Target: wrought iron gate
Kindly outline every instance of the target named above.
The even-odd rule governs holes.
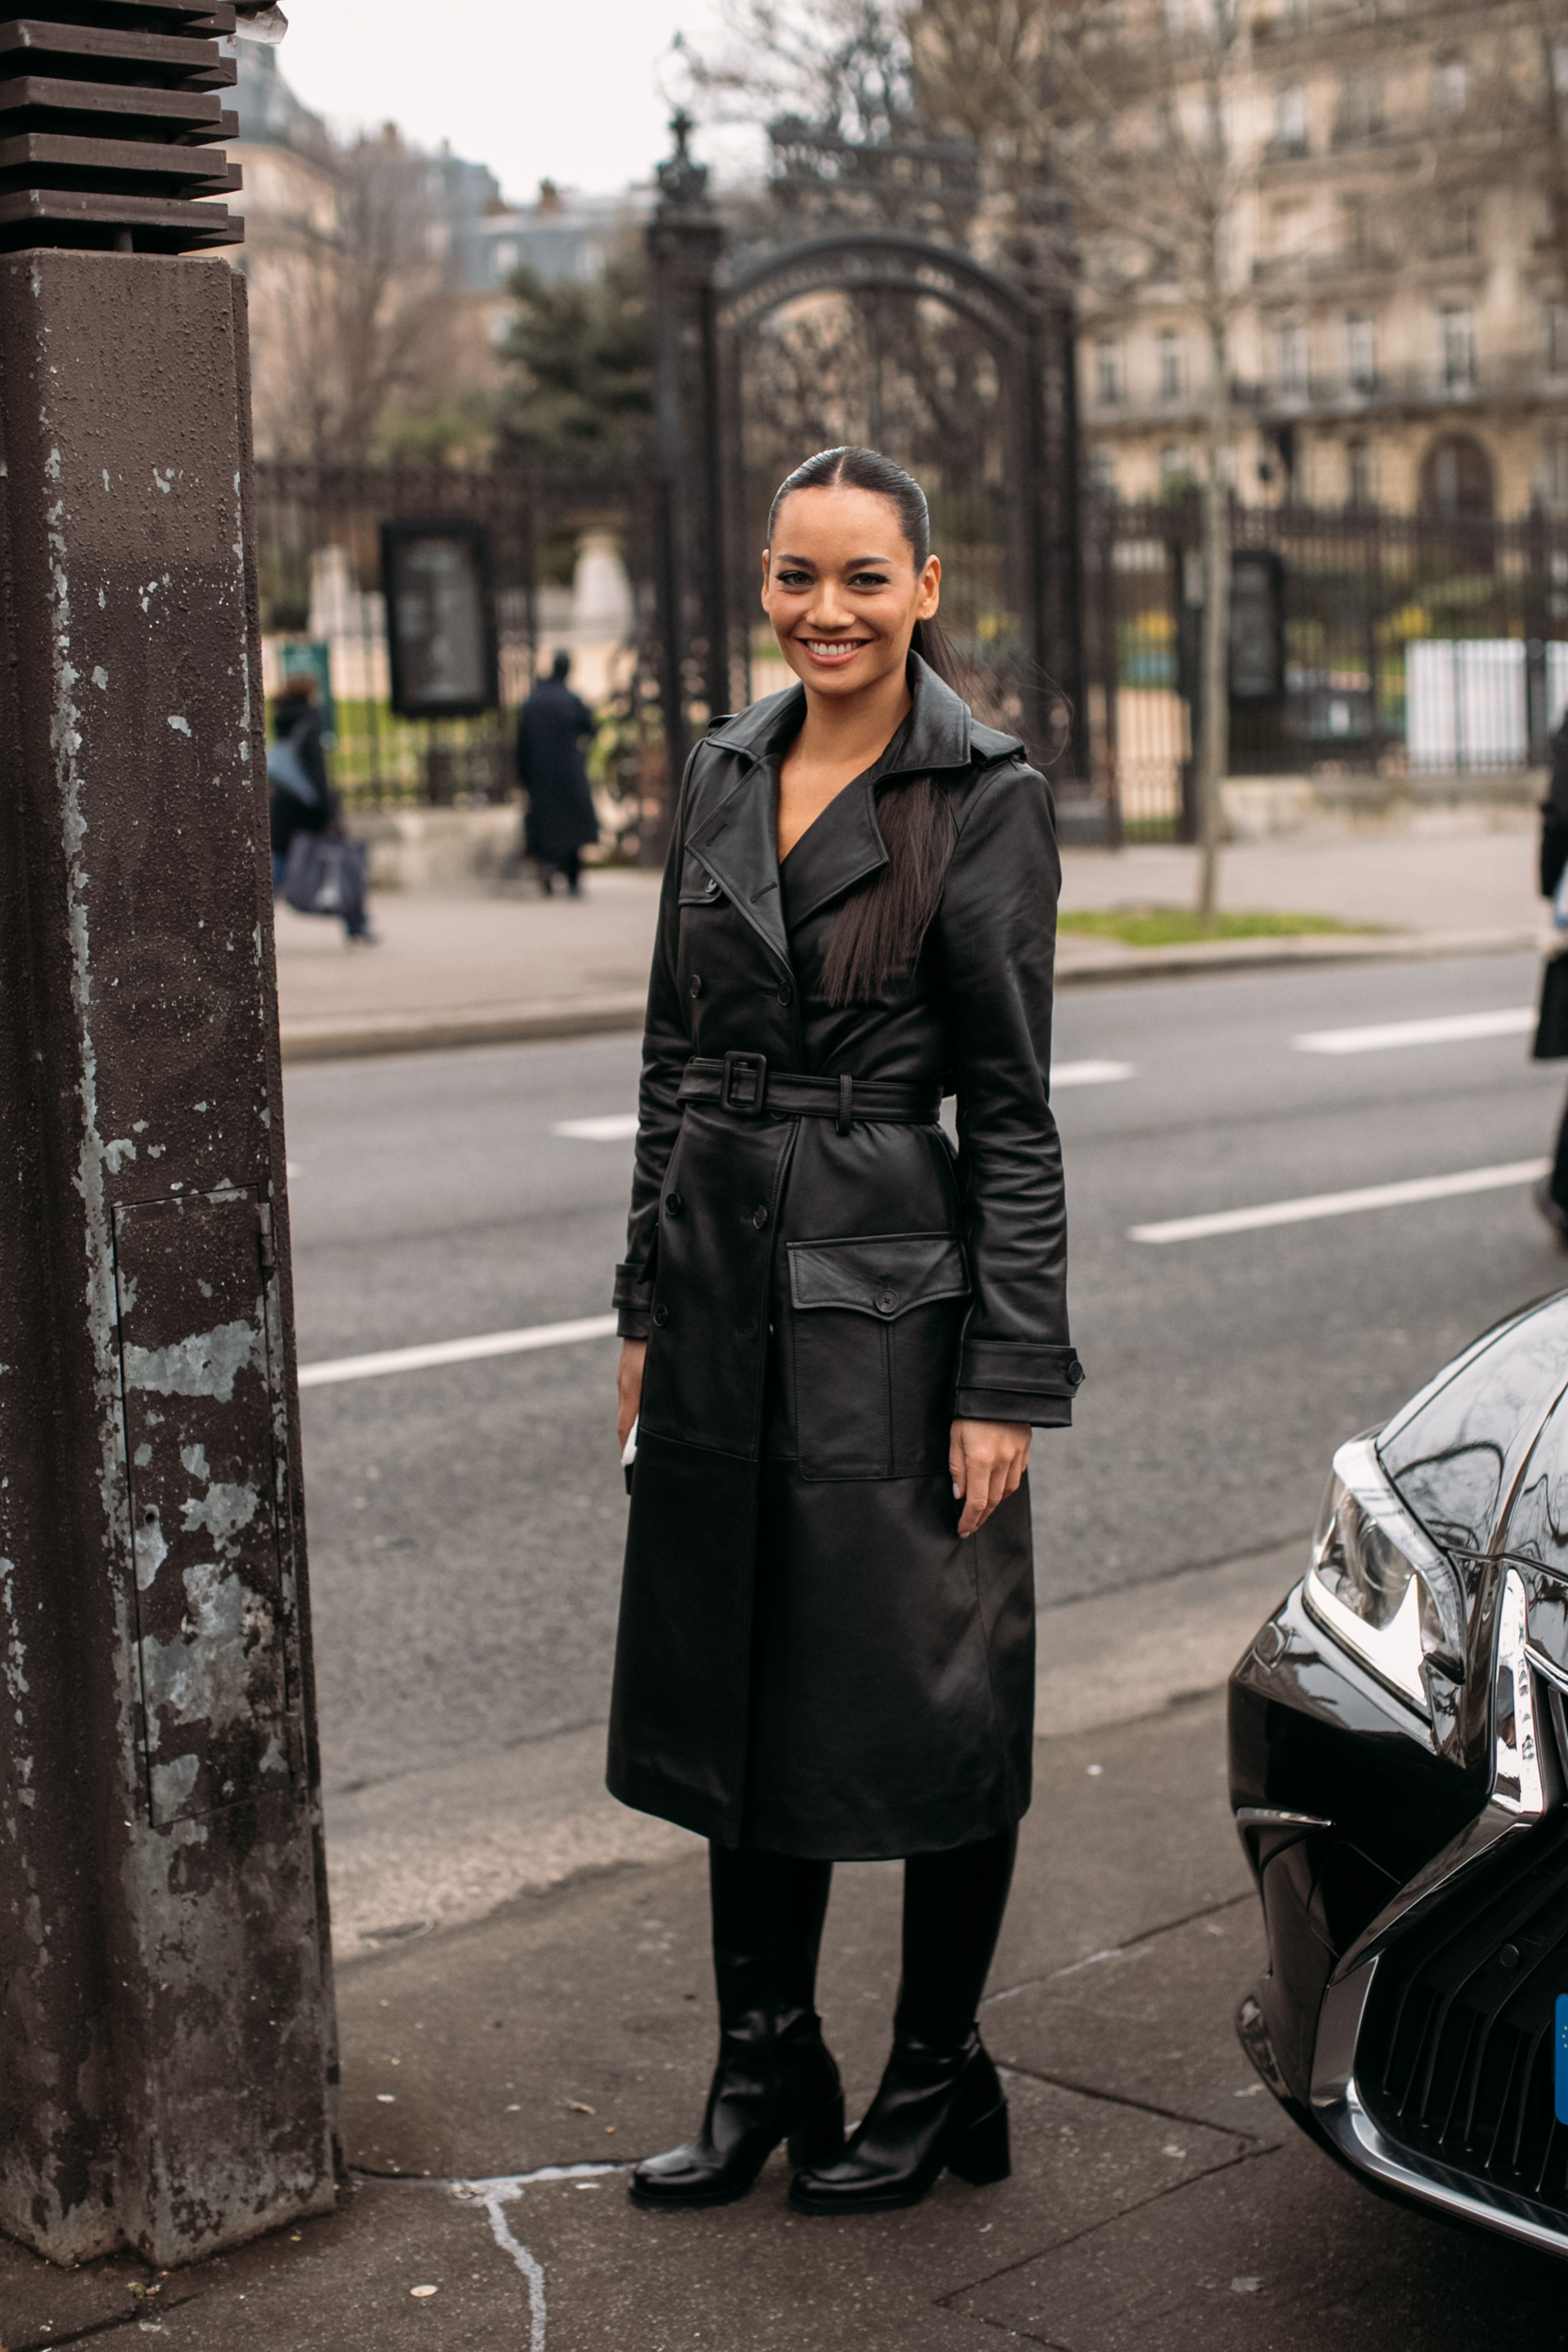
[[[1018,276],[1005,277],[955,247],[895,230],[858,228],[730,257],[702,167],[689,153],[689,122],[675,118],[676,154],[659,169],[661,199],[649,231],[659,324],[657,577],[665,732],[675,762],[710,720],[786,680],[756,674],[768,648],[756,630],[756,580],[767,502],[773,485],[809,447],[756,452],[747,369],[757,341],[790,306],[836,302],[880,328],[878,383],[890,334],[933,312],[958,324],[969,350],[982,352],[995,388],[994,430],[970,478],[957,483],[940,454],[914,467],[927,481],[942,551],[961,541],[943,596],[960,647],[978,677],[985,714],[1017,729],[1052,773],[1066,833],[1102,838],[1107,806],[1091,785],[1083,672],[1072,313],[1063,282],[1022,251]],[[906,461],[912,453],[890,435],[881,444]]]

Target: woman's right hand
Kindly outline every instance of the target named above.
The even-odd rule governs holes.
[[[617,1439],[623,1453],[634,1421],[638,1417],[647,1342],[629,1340],[624,1343],[618,1369],[618,1399]]]

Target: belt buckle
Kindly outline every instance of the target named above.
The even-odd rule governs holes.
[[[754,1116],[762,1110],[767,1096],[768,1064],[766,1056],[741,1051],[729,1051],[723,1057],[720,1099],[722,1108],[745,1116]],[[743,1084],[750,1082],[752,1089],[749,1099],[736,1096],[736,1080]]]

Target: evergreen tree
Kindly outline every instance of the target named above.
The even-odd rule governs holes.
[[[647,266],[641,251],[628,246],[594,282],[546,281],[530,270],[518,271],[510,283],[519,311],[504,353],[514,379],[504,409],[504,429],[512,440],[537,448],[613,456],[640,442],[654,406],[655,333]]]

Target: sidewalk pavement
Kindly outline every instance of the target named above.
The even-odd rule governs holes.
[[[277,910],[277,952],[285,1059],[303,1059],[640,1028],[657,905],[657,877],[638,871],[601,869],[588,873],[581,900],[544,897],[518,884],[490,896],[378,895],[372,910],[382,946],[346,949],[339,924]],[[1515,949],[1534,945],[1542,927],[1532,826],[1477,828],[1473,822],[1448,832],[1283,840],[1233,846],[1223,853],[1220,900],[1226,909],[1316,914],[1384,928],[1384,935],[1222,942],[1163,950],[1063,934],[1058,946],[1060,986],[1198,972]],[[1067,910],[1193,904],[1196,852],[1164,845],[1065,852],[1063,905]]]
[[[782,2154],[741,2205],[687,2217],[641,2214],[624,2197],[626,2166],[689,2132],[700,2115],[713,2045],[703,1850],[687,1838],[658,1858],[582,1869],[451,1929],[392,1937],[340,1970],[347,2177],[335,2214],[165,2278],[129,2258],[63,2272],[0,2243],[0,2344],[23,2352],[119,2330],[159,2335],[176,2352],[985,2352],[1008,2342],[1082,2352],[1412,2352],[1568,2344],[1558,2264],[1381,2202],[1286,2123],[1240,2055],[1229,2019],[1263,1958],[1259,1913],[1226,1806],[1219,1638],[1255,1624],[1300,1563],[1280,1552],[1143,1589],[1135,1612],[1117,1595],[1069,1605],[1043,1620],[1045,1725],[1013,1900],[981,2023],[1010,2090],[1014,2176],[983,2191],[945,2177],[919,2209],[842,2222],[792,2217]],[[820,2004],[857,2115],[876,2086],[895,1991],[899,1877],[895,1864],[840,1868],[824,1947]]]

